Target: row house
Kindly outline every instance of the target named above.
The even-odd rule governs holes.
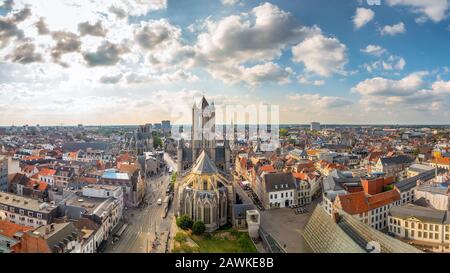
[[[293,175],[296,181],[296,198],[297,196],[296,204],[301,205],[306,205],[312,202],[313,199],[317,197],[320,193],[321,185],[321,179],[320,175],[314,173],[308,172],[310,173],[302,172],[294,172]]]
[[[18,235],[17,238],[20,242],[15,245],[13,249],[14,253],[81,253],[81,244],[82,240],[80,232],[70,221],[66,223],[54,223],[47,225],[43,225],[34,229]]]
[[[20,196],[10,193],[0,192],[0,210],[5,216],[8,221],[18,224],[33,227],[37,227],[51,223],[58,214],[57,206],[53,203],[49,203],[43,202],[39,200],[26,197]]]
[[[56,171],[54,175],[53,174],[54,180],[54,186],[58,188],[63,188],[63,189],[67,188],[67,187],[69,183],[75,175],[75,171],[72,167],[64,166],[59,166],[55,168]]]
[[[382,173],[387,176],[394,176],[397,180],[401,180],[407,178],[407,173],[406,171],[409,166],[413,164],[414,160],[413,158],[406,155],[397,155],[399,156],[383,157],[379,158],[377,163],[372,169],[372,173]]]
[[[445,170],[450,170],[450,157],[437,157],[439,158],[434,158],[430,163],[430,165],[436,168],[447,169]]]
[[[296,198],[295,194],[296,192],[296,188],[294,176],[290,173],[269,173],[263,172],[257,179],[255,192],[265,208],[267,209],[288,207],[295,204]]]
[[[105,198],[80,195],[81,196],[76,195],[69,198],[62,205],[62,209],[64,210],[64,214],[70,221],[77,221],[82,218],[86,218],[91,220],[98,224],[99,228],[93,236],[93,243],[94,249],[97,249],[104,245],[122,216],[123,207],[121,207],[122,201],[112,197]],[[89,189],[88,193],[93,191]]]

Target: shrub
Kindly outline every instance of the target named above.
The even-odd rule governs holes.
[[[176,221],[177,226],[184,230],[188,230],[188,229],[192,228],[193,222],[188,215],[183,215],[179,217],[178,217]]]
[[[198,221],[194,223],[192,227],[192,232],[197,235],[203,234],[205,231],[205,225],[202,221]]]
[[[185,242],[187,238],[187,235],[185,233],[181,232],[177,232],[177,233],[174,239],[176,239],[174,240],[178,242],[182,243],[180,242]]]

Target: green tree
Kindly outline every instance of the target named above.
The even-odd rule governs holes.
[[[185,242],[187,239],[187,235],[185,233],[181,232],[177,232],[176,236],[175,237],[175,241],[179,242],[182,243],[180,242]]]
[[[163,145],[162,141],[160,137],[155,135],[154,137],[153,135],[153,145],[155,149],[159,147],[162,147]]]
[[[287,136],[288,132],[288,129],[284,128],[280,128],[279,132],[280,136]]]
[[[188,229],[192,228],[193,224],[193,222],[188,215],[183,215],[179,217],[178,217],[176,221],[177,226],[184,230],[188,230]]]
[[[197,221],[193,224],[192,228],[192,232],[195,234],[200,235],[204,233],[206,228],[205,227],[205,223],[204,225],[203,221]]]

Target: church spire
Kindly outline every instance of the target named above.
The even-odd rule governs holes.
[[[201,109],[204,109],[209,106],[209,104],[205,97],[206,96],[203,96],[201,102]]]

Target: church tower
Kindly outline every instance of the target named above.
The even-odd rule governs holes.
[[[191,138],[192,156],[192,160],[195,161],[200,154],[203,149],[213,161],[215,159],[215,150],[216,146],[215,131],[215,111],[214,102],[210,105],[203,95],[203,97],[198,107],[194,102],[192,110],[192,119]]]

